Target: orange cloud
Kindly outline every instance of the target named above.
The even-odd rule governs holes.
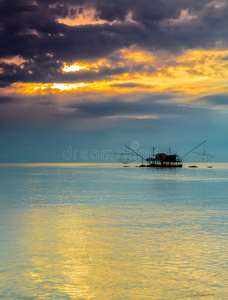
[[[10,87],[4,89],[4,93],[16,93],[28,95],[51,94],[76,94],[83,93],[84,97],[88,93],[107,93],[111,94],[130,93],[134,91],[142,92],[172,92],[181,94],[185,100],[191,101],[196,97],[217,93],[221,93],[228,92],[228,86],[227,82],[228,74],[228,50],[190,50],[177,57],[171,56],[163,52],[153,53],[132,48],[130,49],[123,49],[115,53],[115,60],[112,56],[92,62],[76,62],[70,65],[64,64],[62,70],[63,74],[73,72],[92,72],[96,73],[100,72],[103,67],[108,68],[112,71],[115,67],[126,67],[121,75],[104,75],[103,79],[90,82],[63,83],[59,82],[53,83],[15,83]],[[23,62],[18,57],[18,63]]]
[[[87,71],[91,70],[97,72],[99,71],[99,68],[103,67],[107,67],[111,68],[112,67],[110,63],[105,59],[101,59],[95,62],[76,62],[72,64],[68,65],[65,62],[62,69],[62,71],[67,73],[72,72],[77,72],[82,70]]]
[[[106,20],[100,19],[98,12],[92,7],[88,7],[72,6],[70,11],[73,12],[65,18],[59,18],[58,17],[57,22],[64,24],[68,26],[72,26],[93,25],[100,25],[107,24],[112,25],[122,23],[132,23],[137,24],[137,22],[133,20],[133,14],[130,10],[126,16],[124,21],[115,20],[111,22],[110,22]]]
[[[23,65],[23,64],[27,61],[22,58],[23,57],[17,56],[13,56],[8,58],[2,59],[0,59],[0,63],[13,64],[15,64],[19,66]]]
[[[65,18],[59,18],[57,21],[60,23],[70,26],[90,25],[99,24],[103,24],[107,22],[104,20],[99,19],[96,10],[93,8],[83,8],[83,10],[80,9],[80,7],[74,7],[74,12],[75,12],[73,16],[69,16]]]

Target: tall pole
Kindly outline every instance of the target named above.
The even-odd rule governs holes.
[[[194,150],[206,142],[206,140],[204,141],[189,151],[184,155],[180,158],[182,159],[189,154]]]
[[[142,159],[146,161],[146,159],[142,156],[129,147],[125,145],[125,147],[134,153],[138,156],[142,158]]]

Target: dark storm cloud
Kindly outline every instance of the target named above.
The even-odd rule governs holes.
[[[183,118],[183,114],[186,117],[195,114],[195,109],[187,106],[180,106],[173,102],[172,101],[172,95],[168,94],[153,94],[133,102],[126,101],[125,96],[119,97],[117,98],[97,99],[92,102],[86,101],[74,102],[70,104],[62,103],[58,103],[46,97],[39,96],[22,98],[23,97],[0,97],[0,126],[3,127],[33,127],[60,126],[65,125],[69,122],[79,125],[82,121],[88,122],[92,119],[94,123],[92,127],[96,127],[96,122],[104,122],[105,125],[111,117],[114,121],[120,118],[134,118],[137,116],[152,115],[152,116],[156,115],[160,118],[168,119],[173,118]]]
[[[209,104],[213,105],[220,106],[228,105],[228,94],[215,94],[213,95],[209,95],[205,97],[202,97],[198,99],[198,102],[205,101]]]
[[[68,0],[64,1],[52,0],[22,0],[18,1],[12,0],[1,0],[0,5],[0,58],[6,58],[19,55],[26,60],[24,67],[1,63],[2,71],[0,75],[1,86],[20,81],[25,82],[49,82],[66,81],[60,74],[63,62],[72,62],[78,60],[104,57],[119,49],[133,45],[143,47],[148,50],[158,50],[177,51],[181,49],[199,47],[205,48],[214,47],[216,42],[220,42],[223,46],[227,43],[228,19],[228,3],[226,2],[222,8],[215,8],[212,1],[206,0],[184,0],[180,1],[174,0],[117,0],[113,1],[105,0],[92,0],[84,1]],[[96,9],[98,17],[109,22],[117,20],[120,22],[93,25],[77,26],[69,26],[58,23],[57,18],[73,17],[76,13],[75,6],[80,5],[82,12],[84,7],[92,6]],[[183,9],[188,9],[189,14],[195,15],[194,19],[183,24],[176,23]],[[131,12],[133,21],[126,21],[126,16]]]
[[[147,85],[132,83],[121,83],[119,84],[112,84],[111,86],[115,87],[124,88],[134,88],[141,87],[146,88],[147,86]],[[148,86],[148,88],[150,87],[152,86]]]
[[[0,105],[3,104],[15,103],[16,101],[16,99],[8,96],[0,96]]]
[[[28,128],[41,127],[49,125],[53,125],[53,114],[57,113],[58,109],[57,105],[52,100],[42,96],[36,97],[26,97],[26,99],[21,97],[6,97],[2,96],[0,99],[0,128],[21,128],[26,127]]]
[[[25,63],[23,68],[21,68],[15,64],[12,64],[0,63],[0,68],[4,68],[4,73],[0,75],[2,83],[6,85],[14,82],[37,83],[43,82],[48,83],[59,83],[86,82],[93,82],[91,81],[106,79],[114,75],[120,75],[124,73],[129,72],[130,68],[128,66],[124,67],[102,67],[97,71],[87,71],[73,72],[65,73],[61,72],[60,67],[62,64],[56,62],[55,68],[50,59],[50,61],[37,62],[38,66],[34,63]]]
[[[73,118],[93,118],[97,119],[107,117],[131,117],[133,118],[137,116],[152,116],[157,115],[158,117],[173,118],[183,118],[183,116],[192,115],[195,109],[189,106],[185,105],[179,105],[172,101],[173,95],[169,94],[164,94],[152,94],[139,99],[138,101],[132,101],[130,102],[120,98],[113,98],[105,99],[105,101],[87,102],[83,102],[75,103],[65,106],[72,109],[72,111],[69,111],[68,117]]]

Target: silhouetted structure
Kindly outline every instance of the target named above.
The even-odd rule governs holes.
[[[204,141],[189,151],[184,155],[182,157],[178,157],[180,156],[176,154],[170,154],[170,147],[169,150],[169,154],[163,153],[159,153],[155,154],[153,148],[153,155],[148,157],[149,158],[145,158],[141,155],[129,147],[125,145],[126,148],[142,159],[142,164],[139,166],[142,167],[163,168],[180,168],[183,166],[182,163],[182,159],[194,150],[206,142],[207,141]],[[146,162],[146,164],[143,163]]]
[[[168,168],[173,168],[182,167],[182,161],[178,155],[176,154],[168,155],[165,153],[156,153],[158,154],[154,155],[153,156],[146,159],[147,163],[147,167],[151,167]]]

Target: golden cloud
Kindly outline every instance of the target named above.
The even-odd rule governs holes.
[[[228,91],[227,79],[228,77],[228,50],[190,50],[177,57],[171,56],[164,52],[153,53],[132,48],[130,49],[123,49],[115,53],[115,61],[111,56],[104,59],[100,59],[96,61],[79,61],[69,65],[65,63],[62,69],[63,75],[72,72],[82,73],[90,72],[99,73],[104,67],[111,70],[119,66],[128,70],[119,75],[108,75],[100,80],[95,80],[91,82],[86,81],[73,83],[64,83],[60,82],[52,83],[15,83],[10,87],[4,89],[4,93],[17,93],[30,95],[49,94],[63,94],[61,93],[74,94],[79,92],[88,93],[92,92],[103,93],[111,93],[115,94],[122,93],[129,93],[133,91],[146,92],[172,92],[179,93],[192,100],[195,95],[200,96],[216,93],[223,93]],[[20,58],[17,63],[21,63]]]
[[[74,7],[73,10],[74,10],[74,14],[65,18],[60,18],[57,20],[58,22],[66,25],[71,26],[89,25],[102,24],[106,23],[106,21],[104,20],[99,19],[97,13],[95,9],[89,7],[81,9],[80,7]]]
[[[126,16],[124,21],[115,20],[111,22],[110,22],[106,20],[100,19],[99,14],[94,7],[89,7],[73,6],[68,10],[72,13],[65,18],[58,18],[57,21],[59,23],[64,24],[68,26],[73,26],[94,25],[100,25],[107,24],[111,25],[123,23],[132,23],[137,24],[137,22],[133,20],[133,14],[130,10]]]
[[[12,57],[1,59],[0,58],[0,63],[10,64],[14,64],[20,66],[24,64],[27,61],[22,58],[23,57],[17,56],[12,56]]]

